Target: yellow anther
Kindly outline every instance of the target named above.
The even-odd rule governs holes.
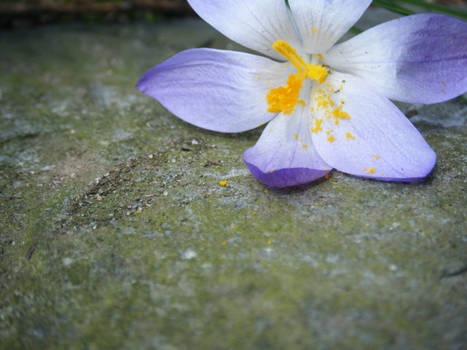
[[[297,103],[306,106],[306,102],[300,99],[300,90],[302,89],[303,83],[307,78],[318,81],[320,84],[324,82],[328,74],[328,72],[326,68],[320,65],[315,65],[307,64],[292,46],[284,40],[278,40],[271,46],[289,61],[297,69],[297,73],[289,75],[286,86],[276,88],[269,90],[266,98],[269,106],[268,112],[277,113],[282,112],[287,115],[292,114]]]
[[[322,84],[325,80],[328,75],[328,71],[327,70],[324,66],[318,65],[306,65],[308,77],[313,80],[317,80],[319,84]]]
[[[290,61],[298,71],[305,70],[307,65],[305,61],[298,55],[296,51],[290,44],[283,40],[279,40],[275,42],[274,42],[272,46],[273,49],[275,50]]]
[[[285,114],[292,114],[299,99],[300,95],[300,91],[302,87],[304,81],[306,77],[303,71],[296,74],[291,74],[288,79],[287,83],[285,87],[280,87],[269,90],[267,97],[267,102],[269,106],[268,112],[277,113],[283,112]]]

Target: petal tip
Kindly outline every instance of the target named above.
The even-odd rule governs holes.
[[[244,161],[250,171],[257,180],[268,186],[276,188],[283,188],[297,186],[307,184],[323,177],[331,171],[329,170],[322,170],[303,168],[289,168],[281,169],[269,172],[264,172],[254,165],[248,162],[244,158]]]

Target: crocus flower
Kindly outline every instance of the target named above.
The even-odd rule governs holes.
[[[244,152],[243,159],[253,175],[265,184],[274,187],[292,186],[310,182],[324,176],[334,168],[348,174],[385,181],[413,181],[426,177],[435,165],[436,155],[418,131],[389,99],[412,103],[439,103],[467,92],[467,22],[437,14],[419,14],[398,19],[377,26],[342,43],[336,43],[356,22],[370,5],[371,0],[289,0],[287,5],[285,0],[187,0],[199,16],[232,40],[263,55],[204,48],[183,51],[145,73],[137,85],[142,92],[156,99],[170,111],[182,119],[199,127],[220,132],[235,133],[252,129],[269,122],[255,146]]]

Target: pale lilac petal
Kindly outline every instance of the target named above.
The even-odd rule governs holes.
[[[325,63],[338,70],[354,74],[364,79],[386,97],[396,100],[413,103],[435,103],[448,100],[466,92],[467,88],[467,22],[447,16],[436,14],[420,14],[397,19],[377,26],[331,49],[325,56]]]
[[[144,93],[156,99],[175,115],[188,122],[199,127],[220,132],[240,132],[252,129],[270,120],[275,114],[267,112],[268,106],[266,100],[267,91],[272,88],[284,85],[287,79],[288,69],[282,64],[263,57],[245,53],[207,49],[192,49],[181,52],[145,73],[137,85],[138,89]]]
[[[290,8],[302,38],[305,51],[309,53],[324,53],[336,43],[359,19],[371,3],[371,0],[289,0]]]
[[[289,11],[284,0],[188,0],[188,1],[197,14],[207,22],[226,36],[244,46],[263,53],[277,59],[281,60],[285,59],[272,49],[272,44],[278,40],[284,40],[288,42],[297,49],[301,46],[291,20]]]
[[[313,147],[310,132],[310,120],[306,116],[305,108],[299,105],[293,115],[288,115],[280,114],[268,124],[255,146],[249,149],[244,153],[243,158],[246,164],[255,177],[266,185],[280,188],[298,185],[311,182],[325,175],[331,170],[329,165],[323,162]]]
[[[314,110],[315,118],[323,118],[322,131],[313,134],[313,143],[322,159],[331,166],[343,172],[359,176],[388,181],[414,181],[426,177],[434,167],[436,160],[436,155],[418,131],[394,104],[386,98],[375,91],[359,78],[347,74],[333,73],[321,87],[313,92]],[[332,99],[334,106],[324,107],[321,101]]]

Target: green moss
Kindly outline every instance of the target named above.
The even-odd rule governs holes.
[[[209,42],[219,49],[231,45],[198,21],[144,26],[95,26],[88,29],[70,26],[3,34],[0,39],[1,51],[0,109],[5,112],[0,131],[0,210],[0,295],[1,349],[69,348],[248,349],[292,348],[297,349],[390,349],[461,348],[465,343],[465,275],[446,278],[446,272],[456,271],[465,265],[465,200],[462,157],[465,152],[465,127],[435,126],[429,117],[416,123],[439,157],[434,175],[421,184],[391,184],[368,181],[334,172],[329,180],[295,189],[281,190],[266,189],[247,173],[240,154],[255,143],[260,130],[238,135],[222,135],[201,130],[176,119],[155,102],[139,94],[133,86],[143,71],[179,50]],[[423,109],[420,115],[436,111],[442,121],[466,107],[460,100]],[[220,179],[229,181],[226,187],[219,186]]]

